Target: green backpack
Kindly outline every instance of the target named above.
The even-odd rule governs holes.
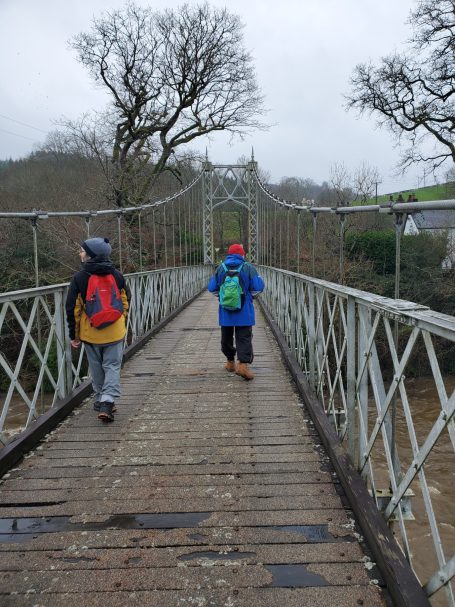
[[[242,299],[243,291],[240,282],[240,272],[244,264],[243,263],[236,268],[228,269],[223,261],[222,266],[226,273],[220,288],[219,295],[220,306],[226,310],[233,311],[241,309],[242,305]]]

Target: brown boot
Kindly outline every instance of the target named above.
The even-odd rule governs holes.
[[[254,377],[254,375],[250,369],[247,363],[238,362],[236,372],[236,374],[241,376],[245,379],[248,380],[252,380]]]
[[[234,372],[236,371],[236,367],[235,362],[234,360],[227,360],[225,367],[226,370],[230,372]]]

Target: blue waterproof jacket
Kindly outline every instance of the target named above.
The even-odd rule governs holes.
[[[240,272],[239,279],[245,295],[244,303],[241,309],[233,311],[226,310],[220,306],[219,309],[219,326],[251,326],[255,325],[255,317],[253,301],[253,295],[263,291],[264,287],[263,279],[259,275],[255,267],[244,260],[243,256],[236,254],[232,254],[225,257],[224,264],[229,268],[235,268],[242,264],[244,264]],[[217,295],[226,273],[222,265],[220,265],[208,283],[208,290]]]

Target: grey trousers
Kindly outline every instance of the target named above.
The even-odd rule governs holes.
[[[120,396],[120,374],[123,351],[123,340],[116,342],[102,345],[98,344],[85,343],[85,350],[87,355],[92,381],[93,388],[98,402],[103,402],[107,401],[114,402],[115,398]]]

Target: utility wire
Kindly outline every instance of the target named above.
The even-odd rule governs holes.
[[[25,139],[32,141],[36,141],[35,139],[25,136],[9,131],[4,129],[0,128],[0,131],[12,135]]]
[[[41,132],[47,134],[48,131],[46,131],[40,128],[34,126],[27,123],[16,120],[4,115],[0,114],[0,118],[1,117],[10,121],[33,129]]]

